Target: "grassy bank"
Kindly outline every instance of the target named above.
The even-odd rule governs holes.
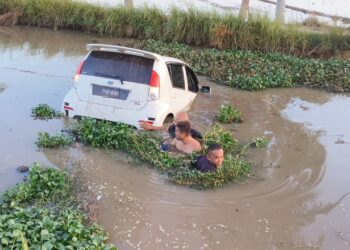
[[[246,22],[231,14],[221,15],[215,13],[208,13],[195,10],[183,11],[174,8],[170,14],[166,15],[158,9],[150,8],[139,8],[129,9],[121,7],[115,8],[109,8],[76,2],[71,0],[0,0],[0,13],[5,13],[9,11],[19,12],[19,25],[29,25],[59,29],[73,29],[113,36],[160,40],[168,42],[177,42],[195,46],[214,47],[222,49],[231,48],[267,52],[273,52],[277,51],[289,54],[305,56],[324,57],[338,55],[350,49],[350,36],[342,34],[342,30],[336,29],[326,33],[301,32],[294,26],[281,26],[263,17],[252,17]]]
[[[105,245],[106,238],[105,234],[101,228],[96,224],[88,225],[84,213],[77,208],[77,201],[74,195],[73,180],[64,172],[53,169],[43,169],[38,165],[34,165],[31,169],[28,180],[5,192],[0,201],[0,249],[102,249],[115,249],[117,248]]]

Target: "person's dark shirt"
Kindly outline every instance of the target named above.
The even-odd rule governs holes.
[[[194,139],[198,140],[202,140],[203,137],[201,133],[198,131],[194,129],[191,129],[191,135]],[[169,126],[168,131],[169,135],[173,138],[175,138],[175,134],[176,126],[177,125],[173,124]]]
[[[206,156],[199,156],[196,161],[196,163],[195,165],[196,169],[202,172],[212,172],[216,171],[217,167],[211,162],[210,162]]]

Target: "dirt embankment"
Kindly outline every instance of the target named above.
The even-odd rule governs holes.
[[[18,23],[19,17],[21,13],[19,12],[8,12],[0,16],[0,26],[10,26],[17,25]]]

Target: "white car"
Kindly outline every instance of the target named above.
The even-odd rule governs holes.
[[[62,109],[66,116],[73,117],[89,117],[117,122],[122,122],[139,128],[139,121],[146,121],[156,126],[162,125],[165,120],[173,118],[178,112],[188,110],[199,92],[211,93],[209,87],[200,88],[197,78],[189,65],[180,60],[145,51],[119,46],[99,44],[88,44],[87,48],[89,52],[78,68],[74,80],[73,86],[64,99]]]

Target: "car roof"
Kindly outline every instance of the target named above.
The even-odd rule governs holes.
[[[123,53],[128,54],[141,56],[149,58],[163,61],[166,63],[177,63],[181,64],[188,65],[188,64],[181,60],[176,58],[165,56],[159,55],[161,54],[153,53],[148,51],[132,48],[122,46],[106,44],[87,44],[86,48],[87,48],[88,51],[96,50],[107,51]]]
[[[176,58],[164,56],[161,56],[166,63],[176,63],[188,65],[188,64],[181,60]]]

